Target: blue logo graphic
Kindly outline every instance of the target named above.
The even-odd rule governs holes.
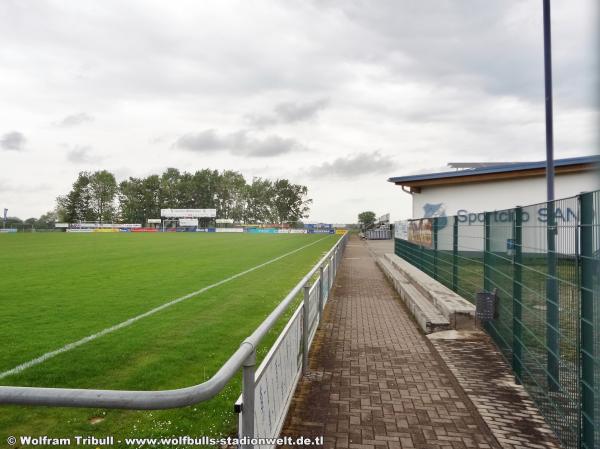
[[[440,230],[446,227],[448,222],[444,203],[427,203],[423,206],[424,214],[424,218],[438,218],[437,223],[437,229]]]

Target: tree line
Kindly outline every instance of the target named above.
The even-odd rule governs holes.
[[[58,221],[73,223],[84,221],[135,223],[145,224],[148,219],[160,218],[160,208],[216,209],[218,218],[228,218],[240,223],[296,223],[307,216],[312,200],[307,198],[308,190],[306,186],[291,183],[288,179],[271,180],[263,178],[255,178],[249,183],[240,172],[228,170],[221,171],[205,169],[190,173],[173,168],[169,168],[160,175],[152,175],[140,178],[132,177],[118,183],[114,175],[108,171],[80,172],[69,193],[57,198],[56,214]]]

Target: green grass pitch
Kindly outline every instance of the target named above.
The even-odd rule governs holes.
[[[0,379],[0,385],[152,390],[177,388],[197,384],[211,377],[240,344],[337,240],[339,236],[281,234],[277,235],[169,233],[161,234],[40,234],[0,234],[0,373],[75,341],[136,316],[160,305],[308,244],[316,243],[291,255],[81,346],[23,371]],[[128,437],[148,437],[182,435],[217,436],[234,434],[236,423],[233,404],[240,392],[239,374],[219,395],[210,401],[185,408],[162,411],[134,411],[11,406],[0,406],[0,439],[3,445],[8,435],[48,435],[54,437],[81,435]],[[278,333],[272,330],[259,350],[259,359],[264,356]]]

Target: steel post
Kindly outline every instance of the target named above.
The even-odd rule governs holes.
[[[309,336],[310,332],[309,314],[310,286],[307,282],[303,289],[304,294],[303,301],[303,333],[302,340],[303,344],[302,359],[302,372],[306,373],[308,369]]]
[[[547,203],[547,276],[546,299],[546,334],[547,356],[547,377],[548,387],[550,391],[559,391],[560,387],[560,383],[559,360],[560,356],[559,341],[560,338],[559,297],[557,274],[556,239],[556,217],[554,200]]]
[[[491,233],[491,212],[485,212],[484,217],[484,242],[483,273],[483,288],[486,292],[490,292],[492,283],[491,282],[491,241],[490,237]]]
[[[319,321],[321,320],[321,316],[323,312],[324,306],[324,288],[323,290],[324,280],[323,276],[324,272],[322,264],[319,268],[319,317]]]
[[[255,386],[255,377],[256,351],[254,350],[246,359],[243,364],[243,372],[242,376],[243,388],[242,395],[243,399],[242,412],[242,428],[241,437],[248,439],[254,438]],[[242,445],[242,449],[253,449],[254,445],[248,442]]]
[[[513,234],[514,257],[513,266],[513,319],[512,324],[513,328],[512,351],[512,367],[515,374],[515,380],[517,384],[522,384],[522,282],[522,232],[523,212],[521,206],[514,209]]]
[[[595,386],[594,377],[595,365],[594,361],[596,356],[594,346],[596,335],[594,315],[596,305],[594,303],[594,290],[598,287],[594,280],[595,267],[598,262],[594,255],[594,193],[585,193],[580,195],[581,237],[581,282],[580,286],[581,302],[580,320],[581,344],[580,352],[581,368],[581,407],[580,411],[581,421],[581,448],[591,449],[595,447],[594,440],[595,439],[597,420],[595,416]]]
[[[439,218],[434,216],[432,227],[432,239],[433,261],[433,275],[434,279],[438,280],[438,222]]]
[[[458,220],[456,215],[453,220],[453,234],[452,257],[452,290],[457,292],[458,288]]]

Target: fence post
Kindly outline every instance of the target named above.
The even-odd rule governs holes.
[[[419,244],[419,250],[420,248],[419,256],[418,261],[419,259],[419,266],[420,270],[426,272],[425,263],[424,264],[425,255],[425,251],[424,246],[422,241],[420,241]]]
[[[307,283],[303,289],[304,296],[303,301],[303,348],[302,361],[303,359],[302,370],[303,374],[307,373],[308,367],[308,362],[309,340],[309,314],[310,284]]]
[[[556,231],[555,201],[551,201],[547,203],[547,274],[546,305],[546,334],[547,356],[547,379],[549,391],[560,391],[559,357],[559,329],[560,325],[559,316],[559,298],[557,282]]]
[[[581,309],[580,318],[581,346],[580,350],[581,370],[581,386],[580,390],[581,400],[580,418],[581,422],[581,447],[589,449],[595,447],[594,442],[596,430],[595,425],[595,407],[594,362],[595,358],[594,343],[596,335],[594,316],[594,274],[596,262],[594,256],[594,193],[584,193],[579,196],[580,206],[581,282],[580,286],[581,300],[580,305]]]
[[[243,372],[242,413],[242,437],[250,438],[254,438],[255,386],[255,377],[256,351],[254,350],[243,363]],[[242,445],[242,449],[251,449],[255,446],[248,441],[246,444]]]
[[[484,238],[483,277],[483,289],[487,292],[491,291],[490,265],[491,251],[491,242],[490,238],[491,232],[491,227],[490,223],[491,219],[491,212],[484,212]]]
[[[452,270],[452,287],[453,291],[458,292],[458,217],[454,215],[453,224],[453,244],[452,249],[453,247]]]
[[[438,222],[439,218],[434,216],[432,226],[432,239],[433,261],[433,275],[434,279],[438,280]]]
[[[522,207],[519,206],[514,209],[513,234],[514,257],[513,266],[513,297],[512,301],[513,309],[513,319],[512,324],[513,328],[512,349],[512,368],[515,375],[515,380],[517,384],[522,384],[522,218],[523,214]]]

